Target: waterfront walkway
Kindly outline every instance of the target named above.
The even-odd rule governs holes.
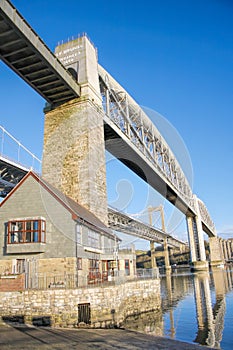
[[[0,350],[18,350],[22,349],[29,350],[49,350],[53,349],[60,350],[68,349],[87,350],[85,349],[106,350],[118,349],[131,350],[140,350],[144,349],[159,350],[196,350],[213,349],[192,344],[177,341],[161,337],[156,337],[140,333],[125,330],[113,329],[70,329],[43,327],[33,327],[24,325],[18,325],[20,326],[0,325]]]

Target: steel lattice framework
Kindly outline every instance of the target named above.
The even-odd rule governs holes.
[[[41,160],[38,158],[25,147],[4,128],[0,124],[0,146],[1,144],[0,153],[0,197],[5,197],[15,186],[27,173],[30,169],[35,171],[41,164]],[[17,154],[17,159],[9,158],[8,154],[10,144],[11,152],[14,147]],[[27,165],[23,160],[22,155],[23,151],[27,158]]]
[[[186,243],[168,234],[162,230],[149,225],[142,222],[128,215],[113,208],[108,207],[108,219],[109,227],[116,231],[122,232],[131,235],[135,236],[162,244],[167,241],[168,245],[172,247],[179,248],[184,245],[186,245]]]
[[[182,201],[182,205],[181,210],[186,214],[197,215],[197,209],[194,196],[188,181],[181,167],[172,151],[156,127],[142,109],[124,89],[104,68],[99,65],[100,88],[103,100],[103,105],[106,116],[119,129],[120,133],[130,141],[132,145],[136,147],[143,157],[146,157],[147,162],[151,163],[156,172],[169,188],[173,196],[167,197],[174,205],[178,200]],[[203,202],[198,200],[199,211],[201,216],[203,227],[208,234],[215,235],[215,229],[214,224]],[[108,122],[105,118],[107,124]]]

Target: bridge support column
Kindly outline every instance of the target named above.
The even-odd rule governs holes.
[[[225,262],[228,260],[228,254],[226,244],[226,240],[224,239],[222,240],[223,254]]]
[[[229,240],[227,240],[227,243],[228,255],[230,261],[232,258],[232,248],[231,241]]]
[[[202,227],[201,217],[199,209],[198,201],[196,196],[194,196],[194,203],[196,211],[196,215],[187,217],[187,222],[188,234],[190,246],[191,258],[191,262],[193,266],[193,270],[200,271],[208,271],[209,268],[208,263],[206,259],[206,255]]]
[[[197,216],[193,217],[189,216],[190,217],[186,217],[187,223],[188,234],[190,247],[191,261],[194,270],[199,271],[204,270],[208,271],[208,263],[206,260],[206,256],[203,236],[201,222],[200,218]]]
[[[152,269],[157,269],[157,265],[155,252],[154,241],[150,241],[150,245],[151,257],[151,265]]]
[[[224,262],[222,256],[221,245],[220,241],[218,237],[209,237],[210,256],[210,264],[212,268],[217,267],[223,264],[224,264]]]
[[[223,244],[223,240],[221,237],[219,240],[220,248],[220,250],[222,261],[225,261],[224,255]]]
[[[169,251],[167,239],[165,237],[164,244],[164,253],[165,263],[165,267],[166,271],[170,271],[171,269],[170,261],[169,256]]]
[[[42,175],[44,179],[68,196],[85,207],[93,213],[106,224],[108,223],[107,210],[106,178],[105,159],[105,149],[102,101],[100,93],[96,49],[85,36],[62,45],[56,48],[56,53],[65,65],[67,57],[67,53],[72,53],[72,57],[77,57],[71,68],[76,71],[78,82],[81,87],[81,97],[58,106],[45,109],[44,142],[44,148],[42,168]]]
[[[226,256],[226,261],[229,261],[230,258],[229,253],[228,244],[228,240],[225,240],[225,244]]]

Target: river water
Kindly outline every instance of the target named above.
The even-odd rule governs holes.
[[[125,328],[135,330],[153,335],[169,337],[178,340],[214,347],[224,350],[233,350],[233,270],[229,269],[219,269],[210,273],[197,273],[193,274],[183,271],[177,269],[171,273],[168,273],[160,276],[161,284],[161,312],[156,311],[142,314],[127,319],[125,323]]]

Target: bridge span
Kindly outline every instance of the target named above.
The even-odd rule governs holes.
[[[105,148],[119,159],[186,215],[192,261],[197,269],[208,269],[206,258],[202,229],[208,234],[210,239],[212,265],[221,263],[220,248],[213,222],[203,202],[196,197],[193,193],[183,171],[171,149],[150,119],[134,100],[116,80],[104,69],[98,63],[97,50],[86,36],[80,37],[67,43],[58,46],[53,54],[25,20],[8,0],[0,0],[0,56],[2,60],[44,98],[50,104],[45,111],[44,152],[42,168],[42,175],[46,180],[60,189],[66,194],[90,209],[102,220],[107,223],[108,219],[105,164]]]
[[[197,211],[200,210],[203,229],[210,236],[216,234],[214,224],[203,202],[198,199],[196,204],[195,199],[188,181],[181,167],[172,151],[156,127],[143,110],[124,89],[104,68],[99,65],[100,86],[103,99],[103,104],[105,112],[104,120],[105,124],[105,137],[106,149],[130,168],[179,209],[186,215],[191,216],[197,215]]]
[[[135,236],[151,241],[162,244],[164,244],[164,241],[167,241],[168,246],[180,249],[180,247],[186,245],[186,243],[176,238],[162,230],[158,228],[142,222],[142,221],[136,219],[131,216],[112,207],[108,207],[108,213],[109,227],[116,231],[119,231],[131,235]]]
[[[0,55],[1,59],[48,102],[55,104],[61,103],[80,96],[80,87],[69,72],[65,69],[61,63],[40,38],[12,4],[8,1],[0,0]]]

